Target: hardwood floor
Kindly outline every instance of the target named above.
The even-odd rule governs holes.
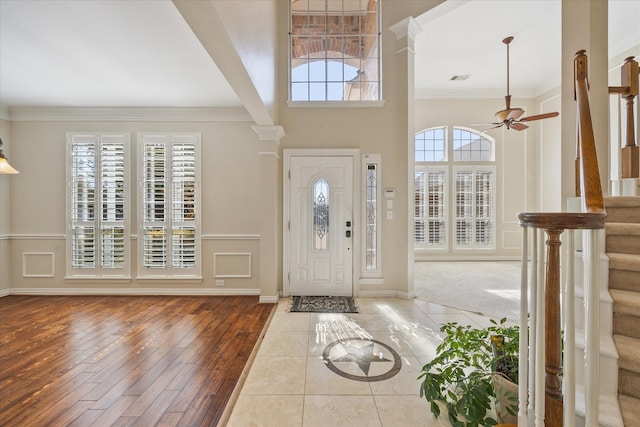
[[[0,426],[215,426],[220,419],[236,383],[275,305],[258,303],[257,297],[99,296],[8,296],[0,299]]]

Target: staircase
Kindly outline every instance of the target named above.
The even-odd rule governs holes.
[[[606,227],[606,252],[609,259],[609,289],[613,302],[613,336],[619,354],[618,371],[618,387],[619,399],[625,426],[640,426],[640,197],[605,197],[605,207],[607,212]]]

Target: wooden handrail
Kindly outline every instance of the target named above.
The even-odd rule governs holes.
[[[578,125],[578,140],[580,156],[580,185],[584,211],[593,213],[604,212],[604,205],[595,142],[588,96],[588,78],[587,57],[584,50],[577,52],[574,61],[574,70],[575,98],[577,103]]]
[[[565,229],[603,229],[606,216],[597,158],[596,148],[588,97],[587,58],[584,50],[577,52],[574,61],[574,88],[577,107],[577,152],[576,165],[579,169],[576,173],[577,182],[576,188],[581,191],[583,212],[537,213],[521,213],[517,215],[521,227],[543,229],[547,236],[546,244],[547,248],[544,307],[545,339],[545,426],[561,427],[563,423],[562,364],[562,347],[560,295],[560,236]]]

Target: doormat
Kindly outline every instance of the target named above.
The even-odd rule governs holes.
[[[358,313],[355,303],[352,297],[334,296],[293,296],[293,302],[290,312],[306,312],[329,313]]]

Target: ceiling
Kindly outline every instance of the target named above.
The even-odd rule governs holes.
[[[137,107],[235,107],[244,105],[177,9],[170,0],[138,1],[104,0],[32,0],[28,1],[0,0],[0,106]],[[505,95],[506,51],[501,39],[510,35],[516,37],[511,45],[511,91],[514,96],[534,96],[560,84],[560,0],[450,0],[435,10],[416,18],[424,30],[416,37],[416,97],[500,97]],[[610,56],[640,44],[640,1],[610,0]],[[238,14],[240,3],[224,0],[215,0],[216,8],[228,7]],[[450,81],[455,74],[468,74],[469,80]],[[242,33],[261,26],[242,24]],[[260,14],[251,14],[252,19],[260,19]]]

